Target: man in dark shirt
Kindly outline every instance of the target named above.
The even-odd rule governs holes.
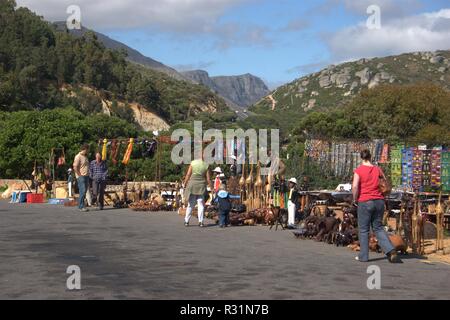
[[[106,181],[108,173],[107,165],[105,161],[102,160],[102,156],[99,152],[96,155],[96,160],[92,161],[89,167],[90,171],[90,178],[92,179],[93,189],[93,197],[95,202],[97,203],[100,210],[103,210],[104,206],[104,197],[106,185]]]

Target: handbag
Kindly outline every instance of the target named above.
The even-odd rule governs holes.
[[[387,196],[391,194],[392,188],[390,184],[387,180],[385,176],[380,169],[379,183],[378,188],[381,193],[385,196]]]

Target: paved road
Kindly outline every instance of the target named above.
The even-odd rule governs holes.
[[[382,290],[371,291],[367,289],[367,265],[353,261],[354,253],[346,248],[339,248],[311,241],[296,240],[288,231],[270,231],[265,227],[239,227],[220,230],[216,227],[201,229],[196,227],[184,228],[181,218],[173,213],[137,213],[127,210],[114,210],[82,214],[71,208],[57,207],[46,205],[13,205],[0,201],[0,299],[7,299],[335,299],[450,299],[450,266],[440,263],[429,264],[411,257],[402,265],[391,265],[379,255],[372,257],[378,260],[372,262],[380,267],[382,272]],[[82,291],[70,291],[66,289],[66,268],[72,264],[81,267]]]

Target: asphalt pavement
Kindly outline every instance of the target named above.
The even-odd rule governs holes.
[[[46,205],[11,204],[0,200],[0,299],[230,299],[234,300],[317,299],[450,299],[450,266],[444,263],[430,262],[414,256],[405,257],[403,265],[391,265],[382,255],[374,254],[369,265],[354,261],[355,253],[346,248],[340,248],[307,240],[297,240],[290,231],[270,230],[266,227],[239,227],[220,229],[214,224],[202,229],[193,224],[188,228],[183,227],[183,219],[175,213],[139,213],[128,210],[110,210],[81,213],[74,208]],[[80,270],[81,290],[68,290],[67,283],[69,266],[77,266]],[[369,266],[378,266],[381,273],[381,289],[370,290],[367,285]]]

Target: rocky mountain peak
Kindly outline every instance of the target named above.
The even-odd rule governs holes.
[[[260,78],[248,73],[243,75],[233,76],[222,76],[210,77],[206,71],[198,70],[183,72],[182,75],[187,78],[196,83],[204,85],[225,98],[233,104],[241,108],[246,108],[252,105],[268,94],[269,90],[265,83]]]
[[[337,65],[331,65],[320,71],[303,77],[281,87],[258,103],[255,108],[259,110],[272,110],[274,103],[277,109],[296,109],[302,112],[318,109],[330,108],[344,104],[364,89],[371,89],[382,84],[403,84],[423,82],[430,82],[438,84],[450,90],[450,51],[439,51],[435,52],[416,52],[388,57],[368,59],[362,59]]]

